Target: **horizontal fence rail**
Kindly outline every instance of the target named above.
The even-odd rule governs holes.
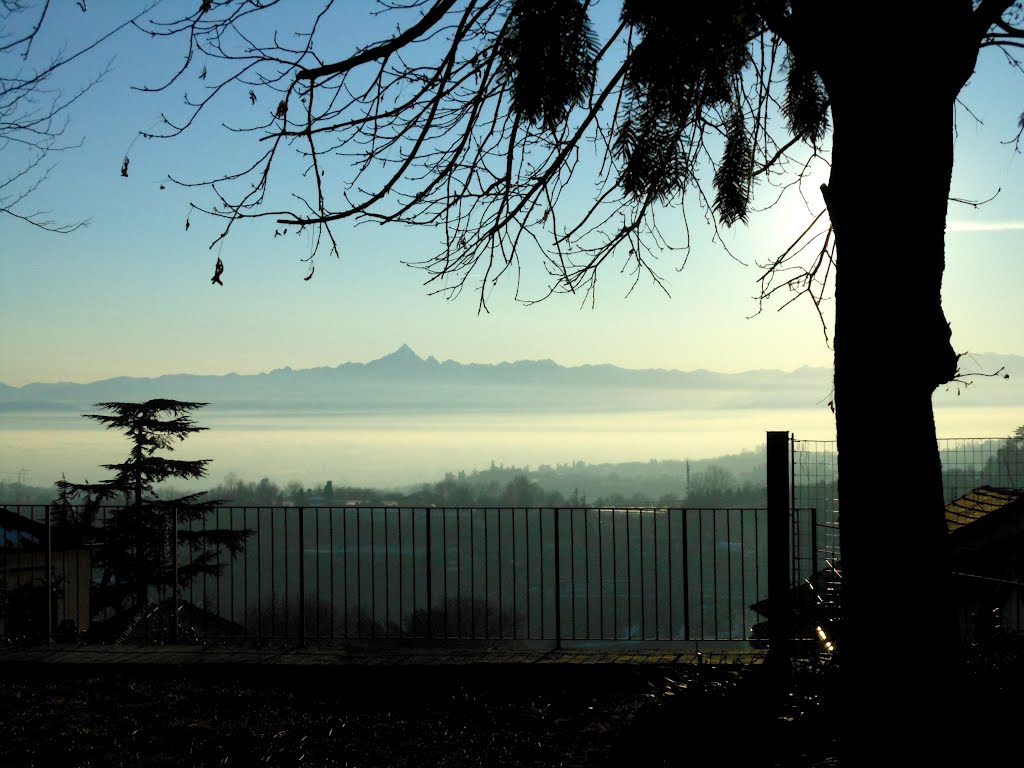
[[[151,587],[145,612],[136,612],[136,622],[177,615],[175,624],[198,638],[279,638],[316,642],[342,641],[467,642],[501,644],[665,643],[749,640],[751,626],[761,619],[753,607],[767,598],[767,517],[761,509],[320,507],[219,507],[201,520],[181,524],[181,529],[251,531],[241,553],[218,552],[218,573],[201,575],[177,589]],[[96,634],[110,615],[97,616],[88,608],[88,582],[102,578],[95,565],[109,507],[100,510],[91,542],[77,549],[51,550],[51,590],[49,630]],[[8,593],[45,583],[45,507],[8,505],[5,510],[42,525],[26,531],[3,525],[0,573]],[[166,568],[188,569],[193,552],[179,544],[176,555],[168,545]]]

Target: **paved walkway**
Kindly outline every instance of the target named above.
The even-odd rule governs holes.
[[[70,665],[197,665],[241,666],[264,665],[295,667],[350,666],[427,666],[483,664],[520,665],[547,664],[570,665],[586,664],[645,665],[748,665],[762,663],[765,651],[745,649],[672,652],[663,650],[641,651],[632,650],[572,649],[540,651],[456,649],[333,649],[286,647],[243,648],[235,646],[150,645],[146,646],[110,645],[73,647],[53,645],[44,647],[20,648],[14,647],[0,648],[0,669],[22,664]]]

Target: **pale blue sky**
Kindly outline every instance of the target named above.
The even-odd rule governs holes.
[[[64,219],[91,218],[90,226],[67,236],[44,233],[0,217],[0,381],[16,386],[33,381],[86,381],[120,375],[147,376],[173,372],[257,372],[287,365],[297,368],[374,359],[407,342],[420,354],[472,362],[548,357],[566,365],[605,362],[636,368],[742,370],[831,364],[814,309],[805,302],[755,317],[758,269],[752,263],[779,253],[806,224],[807,212],[796,197],[725,236],[746,267],[729,258],[706,229],[697,225],[688,266],[677,273],[678,255],[667,254],[662,265],[672,298],[644,282],[627,298],[630,281],[611,264],[600,279],[596,308],[580,308],[580,300],[562,295],[528,308],[512,300],[510,284],[490,298],[491,315],[478,315],[474,294],[453,302],[427,295],[423,274],[400,263],[432,255],[440,245],[429,230],[339,226],[342,259],[319,257],[315,278],[304,283],[303,238],[273,239],[270,221],[240,227],[219,252],[226,265],[223,288],[209,283],[217,253],[207,250],[218,226],[195,213],[185,233],[190,197],[183,189],[158,187],[169,171],[188,178],[225,169],[224,160],[241,156],[246,139],[205,124],[183,138],[166,142],[135,140],[137,133],[157,126],[161,112],[175,113],[167,97],[130,92],[128,86],[155,82],[176,65],[174,48],[128,33],[83,62],[76,76],[87,77],[113,57],[113,72],[75,107],[69,133],[85,139],[85,147],[62,155],[49,183],[33,198],[34,205]],[[999,197],[979,210],[952,204],[945,300],[957,350],[1024,354],[1024,159],[1000,141],[1011,138],[1024,105],[1024,76],[1013,73],[996,52],[987,52],[962,100],[983,123],[960,111],[953,195],[966,198]],[[59,4],[38,47],[88,39],[130,6],[117,2],[80,13],[73,3]],[[879,219],[868,226],[913,226],[901,217],[901,199],[913,193],[913,180],[900,178],[898,169],[878,168]],[[384,27],[364,15],[370,3],[351,3],[350,20],[331,54],[342,57]],[[130,177],[120,177],[120,163],[130,147]],[[542,293],[543,282],[527,279],[526,295]],[[2,171],[13,167],[10,153],[0,154]],[[818,205],[815,181],[807,187],[813,205]]]

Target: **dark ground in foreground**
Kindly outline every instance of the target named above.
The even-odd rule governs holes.
[[[100,767],[129,766],[343,766],[350,768],[417,766],[636,766],[713,764],[717,766],[812,765],[827,757],[832,745],[814,711],[821,708],[814,697],[781,710],[759,670],[601,666],[577,667],[468,665],[456,667],[404,667],[353,669],[123,669],[116,671],[28,667],[8,671],[0,686],[0,762],[7,768],[34,766]]]

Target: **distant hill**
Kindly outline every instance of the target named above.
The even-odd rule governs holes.
[[[113,400],[131,401],[162,397],[215,403],[221,409],[325,410],[354,412],[516,410],[576,412],[682,409],[813,407],[828,400],[831,389],[831,369],[803,367],[793,371],[758,370],[729,374],[702,370],[632,370],[609,365],[562,366],[550,360],[506,362],[498,364],[469,364],[420,357],[405,344],[391,354],[367,363],[343,363],[337,366],[295,370],[288,367],[253,375],[207,375],[173,374],[152,378],[119,377],[90,383],[35,383],[15,388],[0,383],[0,411],[82,411],[97,402]],[[958,399],[955,386],[938,395],[946,404],[1024,405],[1024,356],[976,355],[967,360],[968,368],[991,372],[1003,367],[1012,378],[979,378]]]

